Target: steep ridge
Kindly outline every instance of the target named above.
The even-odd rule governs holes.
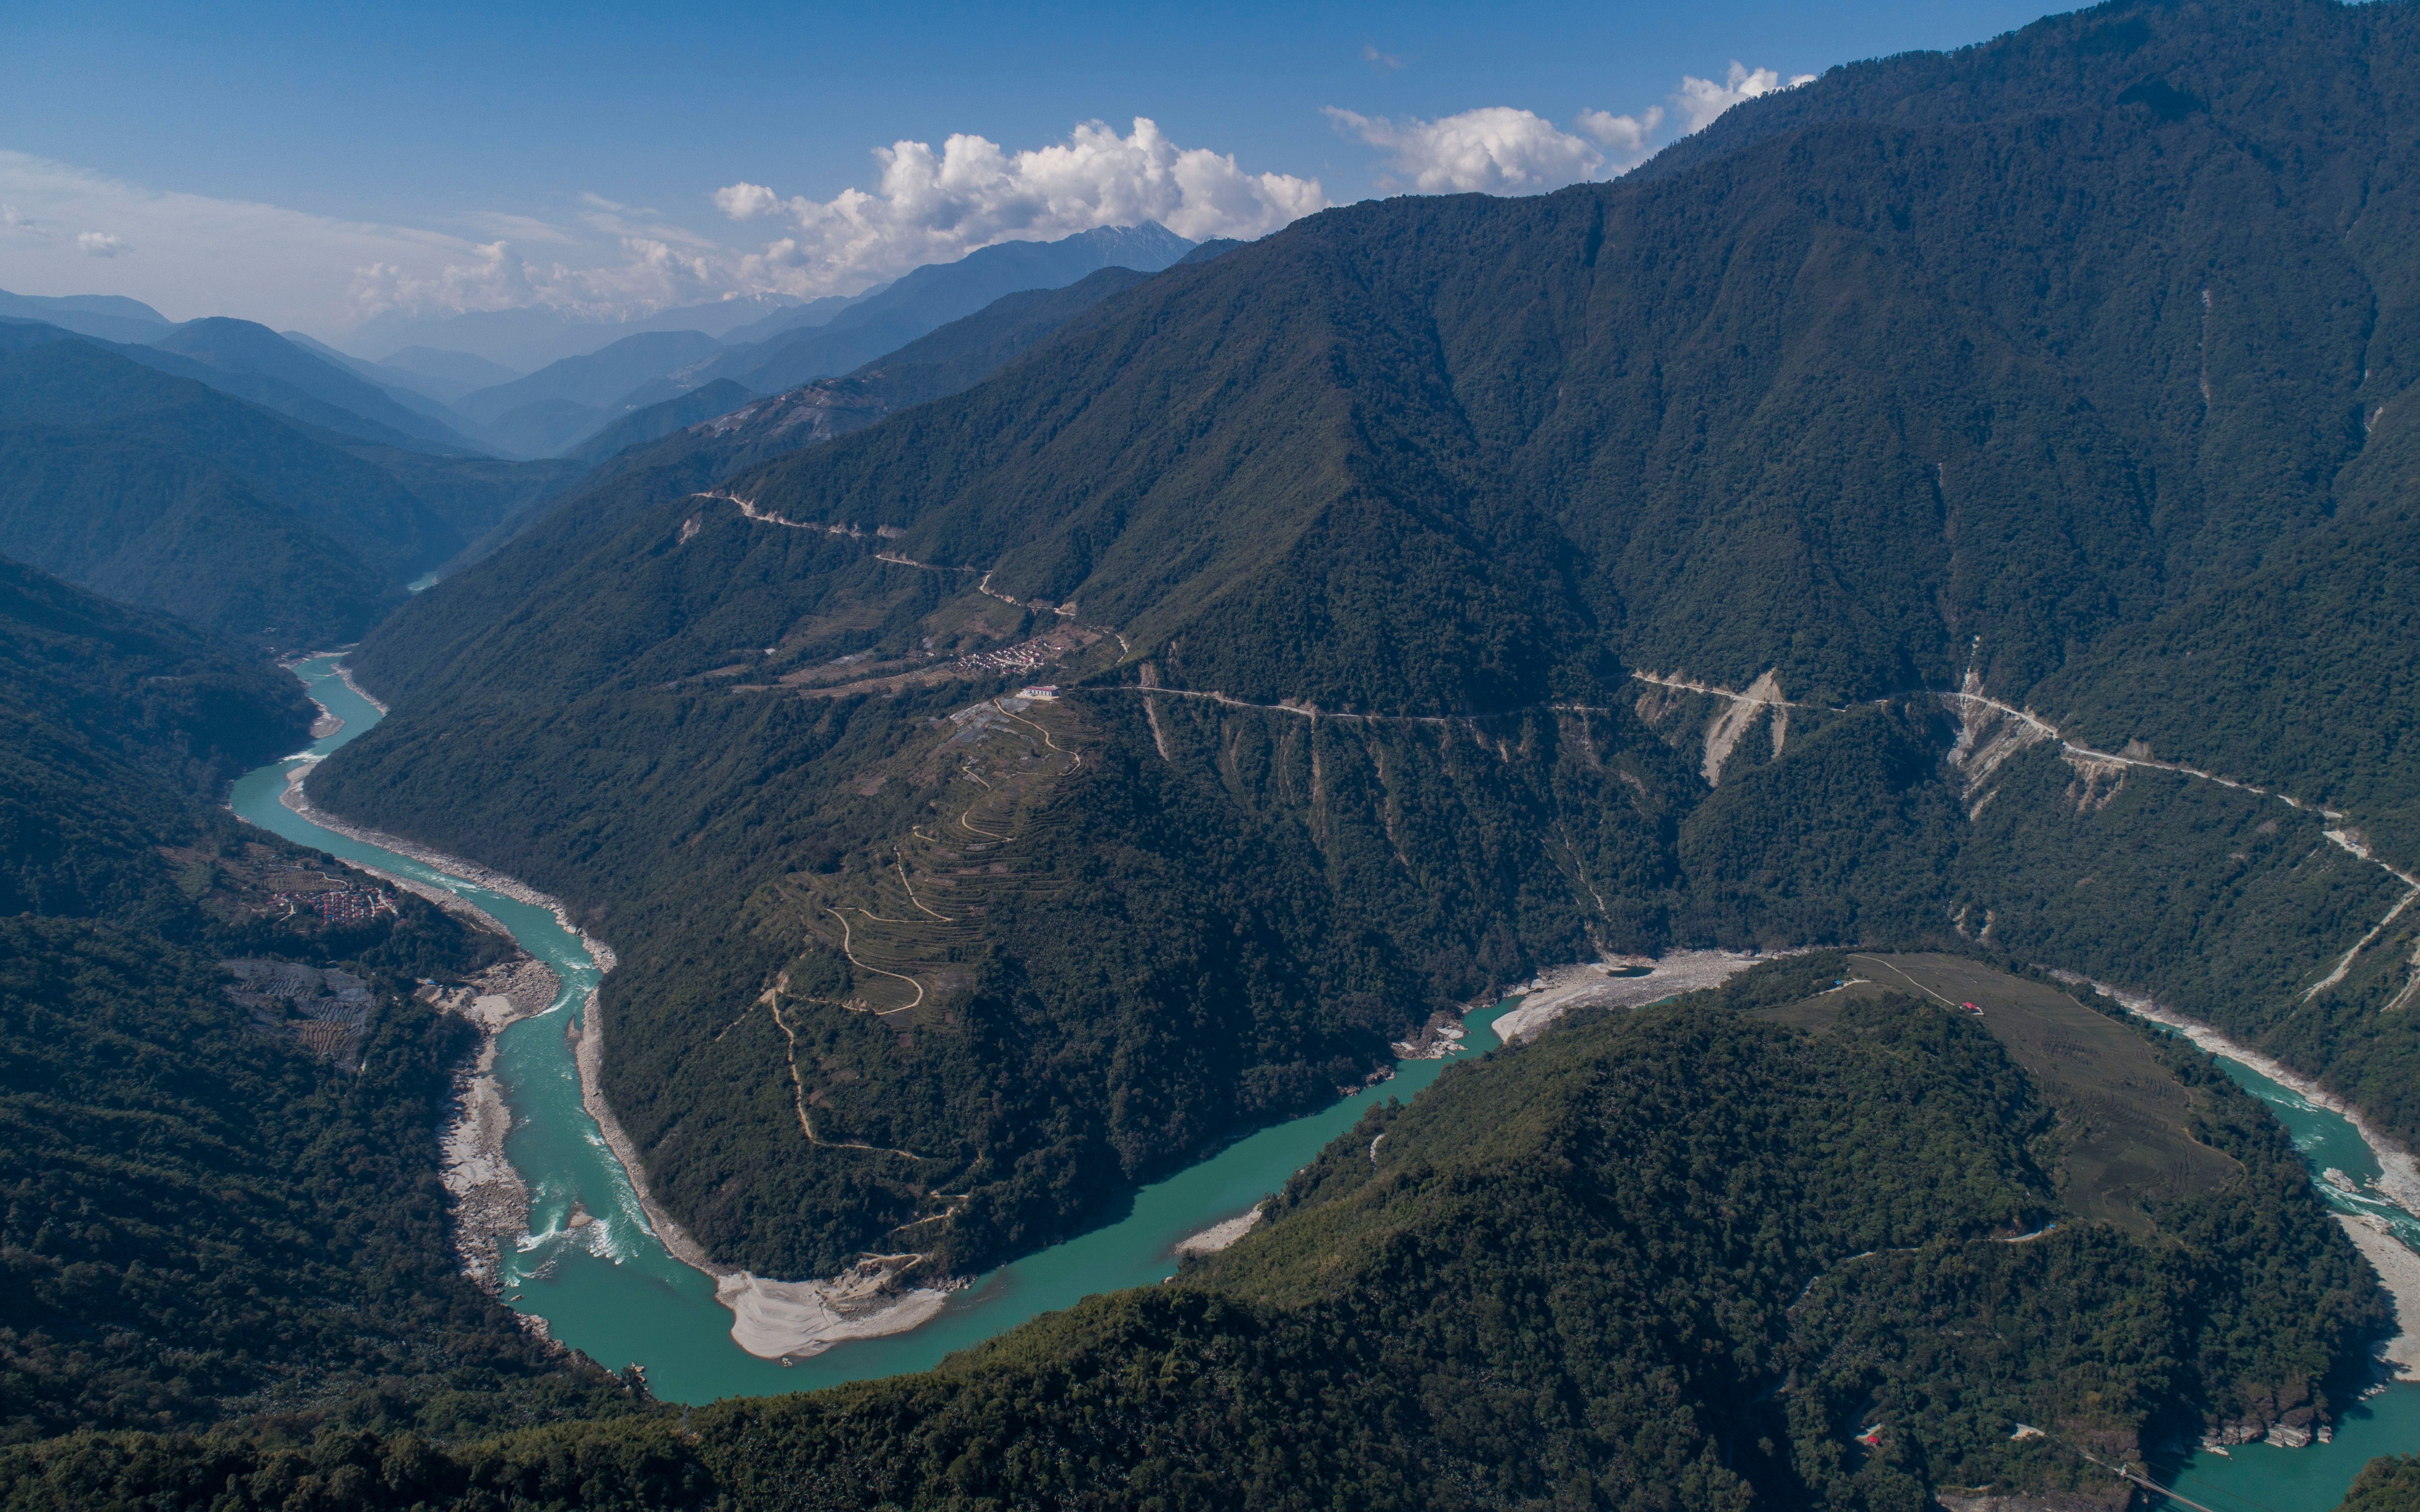
[[[369,363],[357,357],[349,360],[376,374],[393,375],[389,380],[399,385],[414,385],[415,391],[439,403],[522,376],[521,372],[472,353],[427,346],[411,346],[390,353],[382,363]]]
[[[820,378],[852,371],[952,321],[975,314],[995,301],[1020,290],[1060,288],[1105,268],[1126,267],[1151,273],[1173,264],[1194,245],[1150,222],[1140,225],[1100,227],[1049,243],[1011,241],[981,249],[953,263],[931,265],[913,270],[881,291],[859,300],[814,330],[732,349],[681,374],[690,384],[719,378],[731,378],[760,393],[777,393]]]
[[[564,455],[593,467],[627,451],[738,409],[754,396],[746,387],[728,379],[717,379],[696,389],[635,408],[567,449]]]
[[[165,331],[172,323],[148,305],[121,296],[27,296],[0,291],[0,318],[42,322],[111,341],[146,342]]]
[[[582,487],[509,546],[490,540],[496,558],[421,596],[368,637],[350,664],[398,694],[445,664],[462,643],[547,583],[577,571],[581,557],[644,506],[679,500],[754,463],[872,424],[892,412],[970,387],[1143,275],[1123,269],[1103,269],[1063,289],[1026,291],[1006,296],[974,315],[943,327],[842,378],[822,380],[764,401],[736,404],[645,446],[605,459]],[[695,395],[643,409],[624,423],[643,431]],[[737,389],[719,380],[695,393]]]
[[[36,838],[90,810],[100,793],[115,792],[140,809],[163,793],[208,795],[240,771],[294,748],[307,736],[312,707],[270,670],[254,666],[176,620],[110,603],[21,563],[0,559],[0,676],[6,677],[13,734],[8,748],[13,769],[8,792],[10,877],[5,913],[99,912],[98,894],[130,897],[144,887],[75,867],[52,875],[47,869],[74,849],[59,839]],[[54,742],[69,740],[71,757],[53,759]],[[77,801],[64,802],[63,782],[73,782]]]
[[[1969,938],[2220,1011],[2350,1089],[2420,1043],[2414,1020],[2376,1011],[2407,985],[2410,914],[2331,975],[2402,890],[2326,836],[2339,819],[2170,772],[1974,739],[1941,696],[1969,689],[2021,709],[2163,617],[2191,616],[2359,522],[2352,487],[2409,491],[2387,419],[2358,423],[2412,272],[2409,241],[2345,237],[2355,214],[2395,225],[2411,192],[2395,173],[2420,74],[2420,10],[2308,2],[2257,11],[2137,7],[2064,18],[1951,57],[1892,61],[1807,86],[1804,119],[1657,174],[1528,199],[1405,199],[1350,207],[1117,294],[980,385],[810,449],[575,523],[430,658],[396,652],[397,714],[318,779],[331,807],[488,859],[608,919],[626,964],[604,999],[619,1055],[606,1086],[684,1224],[760,1272],[826,1265],[927,1211],[932,1181],[803,1145],[773,1045],[715,1035],[780,979],[814,982],[828,1103],[975,1188],[937,1247],[968,1265],[1086,1221],[1100,1195],[1367,1073],[1411,1025],[1545,964],[1598,950]],[[947,940],[879,963],[920,985],[910,1023],[880,1033],[824,888],[915,887],[973,864],[913,849],[974,810],[996,774],[944,760],[990,696],[1046,676],[1066,690],[1025,712],[1081,761],[981,840],[1026,847],[1025,881]],[[2333,792],[2281,744],[2269,787]],[[2384,526],[2361,539],[2399,582],[2412,548]],[[2333,705],[2368,739],[2403,715]],[[2116,660],[2097,695],[2116,709],[2133,690]],[[2412,649],[2380,628],[2370,652],[2400,668]],[[2420,1137],[2420,1108],[2378,1108],[2392,1129]],[[2160,756],[2220,770],[2186,737]],[[907,898],[847,901],[898,921]]]
[[[539,304],[437,316],[414,316],[396,310],[373,318],[345,334],[347,348],[380,363],[447,378],[457,394],[536,370],[555,361],[592,352],[628,335],[649,332],[692,330],[733,342],[755,339],[768,323],[795,320],[810,325],[827,319],[852,301],[830,296],[800,303],[790,296],[760,293],[665,309],[618,322],[593,308]],[[483,366],[503,365],[512,371],[479,378]],[[465,355],[474,360],[469,366],[457,361]]]
[[[647,403],[652,396],[627,403],[625,396],[646,393],[654,380],[721,349],[722,344],[698,331],[672,331],[636,333],[588,354],[562,359],[533,374],[465,394],[454,401],[454,409],[480,426],[490,440],[521,455],[554,455],[570,442]]]
[[[721,344],[697,331],[637,333],[584,355],[563,359],[527,376],[469,393],[455,401],[455,408],[476,422],[490,423],[516,407],[538,399],[567,399],[594,408],[608,405],[651,378],[719,349]]]

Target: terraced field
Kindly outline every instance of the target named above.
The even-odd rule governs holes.
[[[2061,1145],[2059,1178],[2061,1200],[2079,1217],[2107,1221],[2138,1235],[2153,1228],[2145,1202],[2215,1191],[2238,1172],[2237,1162],[2194,1138],[2191,1130],[2195,1095],[2162,1066],[2148,1041],[2055,988],[1999,972],[1971,960],[1944,954],[1857,954],[1847,958],[1862,979],[1801,1003],[1766,1011],[1762,1016],[1820,1033],[1829,1027],[1845,1000],[1894,992],[1916,995],[1953,1011],[1980,1008],[1982,1022],[2034,1080],[2059,1115]]]
[[[869,1013],[900,1029],[948,1022],[950,1001],[972,984],[970,966],[983,948],[983,920],[1002,894],[1051,884],[1026,860],[1043,837],[1048,796],[1059,781],[1081,768],[1087,733],[1080,717],[1064,704],[1015,695],[978,702],[950,717],[933,741],[902,756],[894,766],[866,775],[861,785],[874,790],[893,780],[935,792],[922,819],[890,839],[887,867],[830,877],[801,872],[785,880],[784,901],[812,942],[845,955],[853,969],[849,995],[838,1006]]]

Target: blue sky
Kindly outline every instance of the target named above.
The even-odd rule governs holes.
[[[1977,41],[2033,18],[2034,6],[1987,3],[1231,7],[1173,6],[564,8],[523,6],[73,6],[20,1],[0,21],[0,286],[25,293],[120,292],[149,300],[172,316],[236,313],[331,334],[383,306],[438,310],[536,301],[632,306],[753,288],[839,290],[1001,237],[1057,235],[1138,206],[1188,221],[1178,230],[1257,233],[1318,205],[1418,187],[1526,192],[1615,174],[1740,91],[1813,72],[1863,55]],[[901,178],[888,197],[876,150],[903,141],[942,147],[956,133],[998,146]],[[1059,147],[1088,120],[1109,128],[1072,157],[1017,158]],[[1683,77],[1712,81],[1691,104]]]

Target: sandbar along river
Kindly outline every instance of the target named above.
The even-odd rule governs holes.
[[[1446,1061],[1399,1062],[1395,1078],[1299,1119],[1249,1135],[1196,1166],[1140,1192],[1124,1220],[994,1271],[955,1294],[933,1320],[904,1335],[847,1342],[788,1367],[747,1353],[731,1338],[732,1315],[715,1300],[714,1278],[673,1257],[651,1230],[627,1176],[583,1107],[571,1039],[599,971],[580,939],[551,913],[401,855],[323,829],[280,803],[290,768],[323,756],[375,725],[380,713],[342,681],[331,655],[295,668],[313,697],[345,724],[302,755],[255,770],[237,782],[232,805],[240,818],[302,844],[454,892],[505,925],[523,949],[560,975],[565,988],[550,1011],[504,1030],[495,1067],[515,1122],[505,1151],[532,1191],[531,1231],[500,1277],[511,1306],[545,1319],[552,1335],[613,1368],[640,1363],[658,1396],[680,1403],[796,1391],[929,1368],[948,1354],[1094,1293],[1159,1282],[1176,1271],[1175,1242],[1217,1221],[1243,1213],[1359,1119],[1374,1098],[1410,1097],[1437,1078]],[[2195,1456],[2174,1473],[2179,1493],[2225,1512],[2328,1512],[2369,1457],[2420,1450],[2420,1385],[2396,1384],[2340,1414],[2334,1443],[2289,1450],[2257,1444]],[[2420,1249],[2420,1222],[2369,1194],[2380,1165],[2347,1119],[2222,1057],[2227,1073],[2268,1103],[2288,1128],[2332,1206],[2387,1219],[2406,1243]],[[1497,1006],[1468,1016],[1467,1051],[1492,1049]],[[2344,1174],[2352,1190],[2317,1178],[2331,1168]]]

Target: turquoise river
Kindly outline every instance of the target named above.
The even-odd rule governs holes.
[[[515,1121],[505,1150],[532,1191],[531,1231],[501,1279],[512,1306],[544,1319],[552,1336],[613,1367],[638,1362],[659,1397],[683,1403],[800,1390],[928,1368],[950,1353],[1094,1293],[1159,1282],[1175,1272],[1174,1242],[1213,1223],[1246,1211],[1359,1118],[1373,1098],[1412,1096],[1437,1077],[1444,1061],[1400,1062],[1395,1078],[1312,1114],[1239,1140],[1200,1165],[1140,1192],[1123,1220],[990,1273],[957,1293],[934,1320],[907,1334],[841,1345],[789,1367],[747,1354],[730,1338],[731,1315],[715,1301],[712,1278],[675,1258],[655,1237],[627,1176],[582,1105],[571,1039],[599,972],[581,938],[550,911],[313,824],[280,802],[290,770],[328,753],[374,725],[381,713],[341,679],[333,655],[296,667],[311,696],[344,725],[302,754],[251,772],[236,784],[232,806],[241,819],[339,857],[453,892],[504,924],[521,947],[561,976],[565,987],[550,1011],[514,1024],[501,1037],[496,1069]],[[2341,1413],[2334,1443],[2291,1451],[2253,1444],[2164,1467],[2179,1495],[2218,1512],[2328,1512],[2369,1457],[2420,1449],[2420,1386],[2395,1385]],[[2315,1173],[2340,1170],[2356,1190],[2319,1180],[2319,1188],[2340,1211],[2374,1212],[2398,1225],[2399,1237],[2420,1248],[2420,1222],[2361,1194],[2379,1165],[2349,1122],[2242,1065],[2221,1063],[2285,1121]],[[1467,1049],[1481,1053],[1497,1043],[1488,1026],[1507,1004],[1469,1015]]]

